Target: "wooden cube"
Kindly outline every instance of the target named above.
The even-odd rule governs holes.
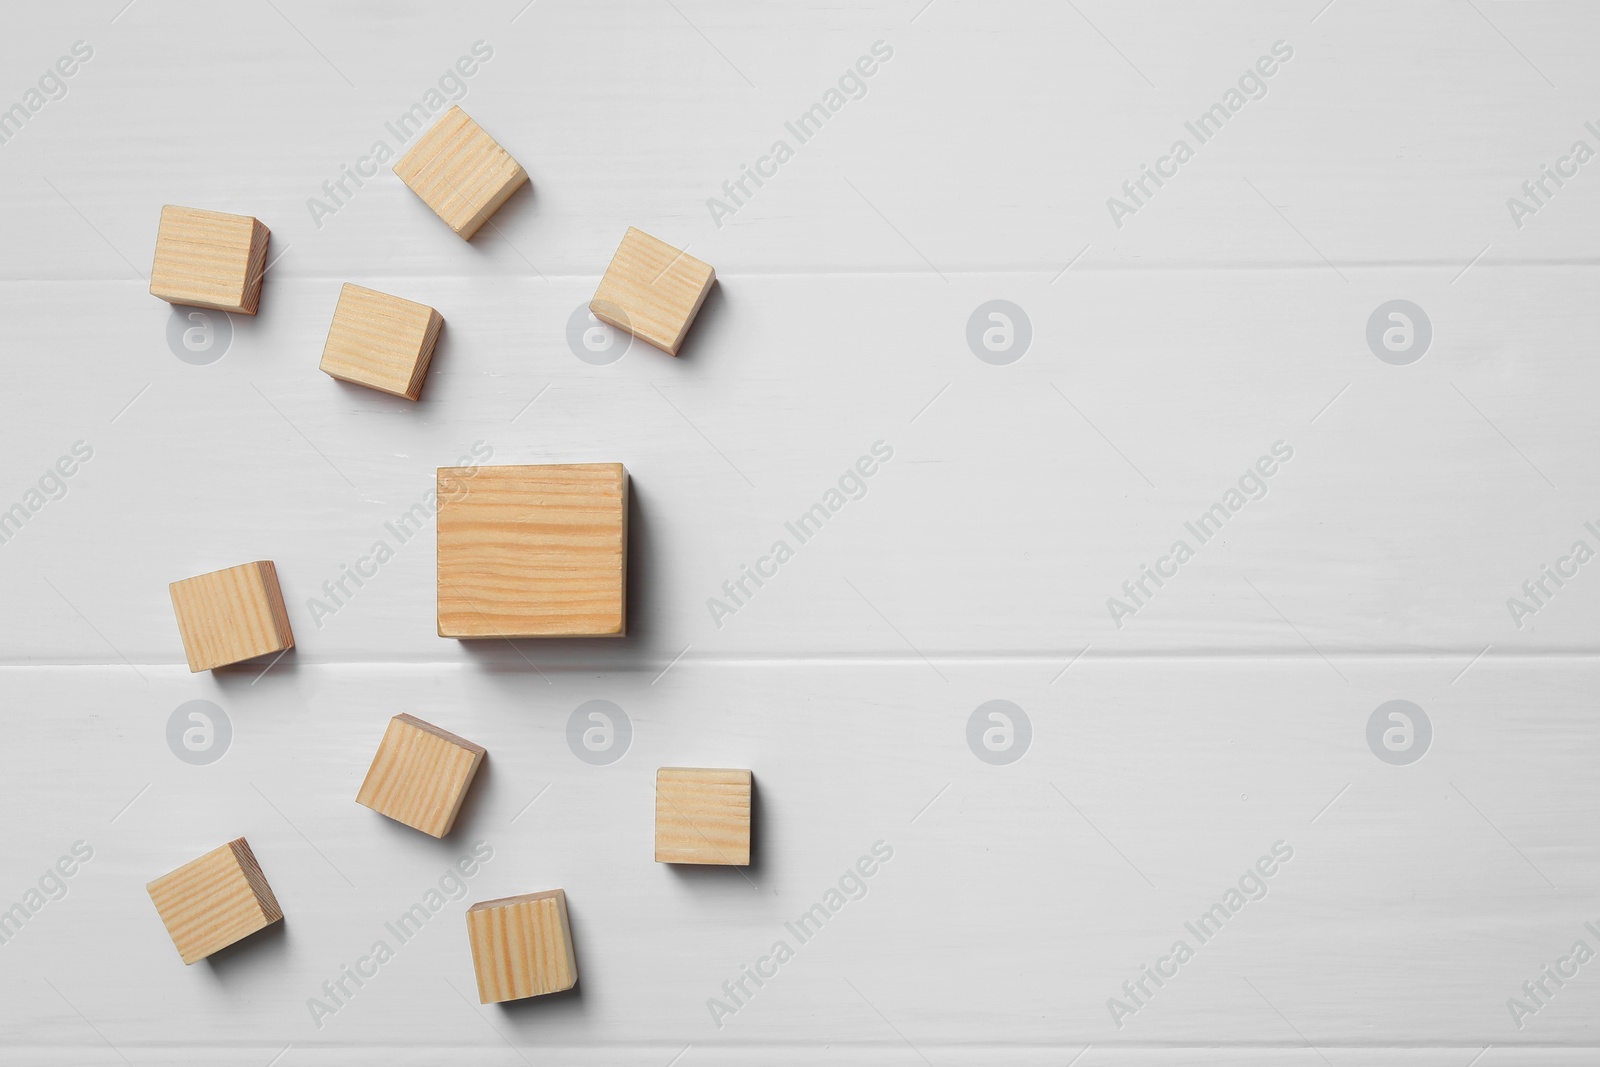
[[[469,787],[486,753],[484,748],[405,713],[392,718],[356,798],[357,802],[383,815],[440,839],[450,832]]]
[[[169,590],[190,670],[198,672],[293,648],[294,641],[273,561],[257,561],[170,583]]]
[[[459,638],[590,636],[619,636],[625,633],[629,480],[625,468],[616,462],[591,464],[440,468],[437,473],[437,612],[439,636]]]
[[[346,282],[342,288],[319,368],[332,377],[413,401],[419,396],[444,319],[431,307]]]
[[[147,884],[147,890],[185,964],[192,964],[282,919],[283,914],[246,840],[241,837],[208,853]]]
[[[597,318],[675,356],[715,281],[713,267],[631,226],[605,272],[589,308]]]
[[[750,770],[693,768],[659,768],[656,783],[655,862],[718,865],[749,866],[750,860],[752,777]]]
[[[569,990],[577,983],[577,972],[565,895],[561,889],[485,901],[469,907],[466,919],[481,1003],[496,1003]]]
[[[461,237],[469,240],[486,221],[529,178],[523,168],[458,106],[453,107],[393,166],[394,172]]]
[[[256,315],[266,259],[269,229],[253,217],[168,205],[162,207],[149,291],[166,302],[250,315]]]

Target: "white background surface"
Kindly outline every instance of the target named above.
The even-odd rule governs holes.
[[[1598,123],[1597,14],[1580,3],[899,3],[750,5],[709,0],[353,5],[115,1],[7,8],[0,105],[10,105],[80,39],[94,55],[0,152],[0,320],[7,325],[0,508],[18,501],[79,440],[94,456],[0,551],[4,715],[0,906],[11,906],[78,840],[95,854],[0,951],[0,1059],[23,1064],[860,1063],[1576,1064],[1593,1059],[1600,962],[1592,962],[1519,1028],[1506,1001],[1600,923],[1594,562],[1518,628],[1505,602],[1598,522],[1595,334],[1600,162],[1589,163],[1518,229],[1505,201]],[[630,634],[625,641],[462,645],[434,635],[432,524],[320,627],[307,604],[478,440],[501,462],[623,461],[634,478]],[[461,101],[533,179],[469,245],[452,235],[386,168],[319,226],[306,205],[479,40],[493,49]],[[256,214],[273,230],[262,308],[212,365],[182,363],[165,342],[172,311],[146,291],[162,203]],[[678,360],[641,345],[606,367],[576,359],[564,332],[630,223],[712,262],[721,280]],[[581,975],[578,993],[502,1007],[477,1005],[461,913],[473,901],[556,886],[568,890]],[[284,927],[183,968],[142,887],[152,878],[238,835],[248,837],[288,917]],[[261,557],[277,561],[298,643],[280,662],[189,675],[166,593],[168,581]],[[474,739],[491,754],[453,836],[434,842],[352,802],[386,720],[405,710]],[[315,367],[340,284],[348,280],[435,305],[448,323],[420,404],[331,381]],[[678,870],[650,862],[655,767],[750,766],[759,784],[757,863],[749,872]],[[1295,458],[1133,618],[1116,627],[1105,603],[1280,440]],[[1108,1001],[1280,839],[1295,858],[1137,1014],[1114,1024]],[[1294,58],[1134,216],[1115,227],[1105,203],[1281,39]],[[715,626],[706,604],[878,440],[894,457],[747,605]],[[716,1026],[706,1004],[880,839],[895,858],[737,1013]],[[894,58],[723,227],[705,205],[880,39]],[[319,1026],[307,1004],[479,840],[494,850],[467,889]],[[632,747],[609,767],[581,763],[565,743],[568,715],[588,699],[614,700],[632,719]],[[1395,297],[1423,306],[1435,335],[1419,363],[1391,367],[1367,348],[1367,317]],[[1421,762],[1391,767],[1367,747],[1368,716],[1396,697],[1425,708],[1435,735]],[[967,717],[992,698],[1025,708],[1034,736],[1022,760],[992,767],[967,748]],[[981,363],[965,342],[969,314],[996,297],[1025,308],[1034,338],[1015,364]],[[188,699],[215,701],[233,725],[225,757],[193,767],[168,750],[167,719]]]

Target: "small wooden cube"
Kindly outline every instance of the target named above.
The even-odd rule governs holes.
[[[626,585],[629,482],[626,470],[618,463],[562,465],[484,466],[473,468],[440,468],[437,473],[437,611],[439,636],[457,638],[622,636],[626,628]]]
[[[342,288],[319,368],[334,378],[364,386],[408,400],[418,399],[444,319],[431,307],[346,282]]]
[[[440,839],[450,832],[469,787],[486,753],[484,748],[405,713],[392,718],[356,798],[357,802],[383,815]]]
[[[469,907],[466,919],[481,1003],[496,1003],[569,990],[577,983],[577,972],[565,895],[561,889],[485,901]]]
[[[190,670],[195,673],[292,648],[294,641],[273,561],[257,561],[170,583],[169,590]]]
[[[747,866],[750,862],[752,775],[748,769],[659,768],[656,781],[655,862]]]
[[[595,317],[676,356],[685,336],[716,280],[712,266],[630,226],[606,271],[589,307]]]
[[[169,205],[162,207],[149,291],[166,302],[250,315],[257,313],[270,230],[254,217]]]
[[[393,166],[394,172],[461,237],[469,240],[488,219],[529,178],[523,168],[458,106],[453,107]]]
[[[246,840],[241,837],[208,853],[147,884],[147,890],[185,965],[194,963],[282,919],[283,914]]]

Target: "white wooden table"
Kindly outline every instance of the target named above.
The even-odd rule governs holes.
[[[1600,948],[1596,689],[1600,563],[1571,556],[1600,549],[1597,315],[1600,162],[1577,163],[1574,141],[1600,151],[1600,14],[1578,3],[980,3],[742,4],[716,0],[356,5],[100,0],[6,10],[0,114],[0,295],[8,370],[0,394],[4,529],[0,909],[0,1059],[9,1064],[262,1065],[916,1063],[1556,1065],[1594,1062],[1600,965],[1569,953]],[[474,444],[500,462],[622,461],[633,475],[631,634],[623,641],[456,643],[434,635],[432,521],[402,539],[391,526]],[[374,156],[406,144],[399,116],[457,98],[533,178],[470,245],[453,236]],[[609,363],[578,314],[628,224],[712,262],[721,280],[678,360],[637,344]],[[192,322],[145,291],[162,203],[255,214],[272,228],[272,261],[258,318]],[[475,900],[557,886],[569,893],[581,978],[576,993],[502,1007],[477,1005],[461,913]],[[240,834],[248,837],[288,917],[283,927],[184,968],[142,888],[152,878]],[[352,802],[384,723],[406,710],[484,744],[491,755],[453,836],[434,842]],[[190,675],[164,588],[173,579],[263,557],[277,561],[298,643],[281,661]],[[329,380],[316,365],[340,284],[348,280],[437,306],[448,323],[420,404]],[[653,771],[671,764],[752,767],[758,786],[757,861],[749,871],[674,869],[651,862]],[[595,699],[614,704],[611,763],[585,762],[567,740],[575,711]],[[209,701],[210,749],[183,747],[189,701]],[[827,524],[802,543],[784,524],[833,501]],[[403,943],[385,925],[420,902],[432,917]],[[833,900],[838,909],[805,941],[784,925]],[[348,565],[367,579],[316,612]],[[835,102],[804,142],[785,124]],[[447,873],[474,849],[491,854],[468,880]],[[361,560],[382,539],[394,553],[374,574]]]

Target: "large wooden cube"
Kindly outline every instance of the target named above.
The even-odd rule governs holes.
[[[294,640],[273,562],[257,561],[170,583],[169,590],[190,670],[198,672],[293,648]]]
[[[437,473],[437,612],[439,636],[456,638],[618,636],[625,634],[628,503],[628,472],[618,463],[440,468]]]
[[[497,209],[529,178],[523,168],[458,106],[453,106],[393,167],[394,172],[463,239],[470,239]]]
[[[716,280],[712,266],[630,226],[606,271],[589,307],[595,317],[676,356],[685,336]]]
[[[496,1003],[569,990],[577,983],[577,972],[564,890],[554,890],[498,899],[475,904],[467,911],[467,925],[481,1003]]]
[[[254,217],[169,205],[162,207],[149,291],[167,302],[250,315],[257,313],[270,230]]]
[[[750,770],[660,767],[656,782],[655,861],[669,863],[746,866],[750,863],[752,776]]]
[[[283,914],[246,840],[241,837],[208,853],[147,884],[147,890],[185,964],[191,964],[282,919]]]
[[[357,802],[401,823],[440,839],[450,832],[473,778],[486,752],[484,748],[408,714],[400,714],[392,718],[358,794]]]

